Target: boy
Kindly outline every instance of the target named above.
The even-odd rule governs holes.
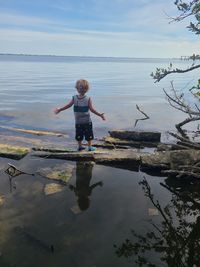
[[[78,95],[74,95],[69,103],[63,107],[54,109],[54,113],[56,114],[71,107],[73,104],[74,106],[75,123],[76,131],[76,137],[75,137],[78,142],[78,151],[82,151],[84,148],[82,145],[83,137],[88,143],[88,151],[94,151],[97,149],[96,148],[92,146],[92,141],[94,138],[93,133],[92,122],[90,116],[90,111],[96,115],[102,118],[102,120],[106,120],[105,119],[104,113],[100,113],[95,110],[92,104],[91,98],[86,95],[89,89],[89,84],[87,80],[82,79],[77,81],[75,87],[78,91]]]

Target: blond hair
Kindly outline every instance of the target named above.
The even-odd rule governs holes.
[[[79,89],[80,86],[82,86],[84,90],[84,91],[88,91],[89,89],[89,82],[87,80],[81,79],[79,80],[77,80],[75,86],[76,89]]]

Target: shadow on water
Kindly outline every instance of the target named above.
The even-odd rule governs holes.
[[[181,266],[199,266],[200,258],[199,249],[200,251],[200,218],[199,214],[200,210],[200,185],[190,181],[175,180],[170,178],[166,179],[166,183],[161,183],[161,185],[172,193],[171,201],[163,207],[158,200],[156,200],[146,179],[144,178],[140,183],[143,189],[145,196],[150,200],[154,207],[159,213],[162,220],[158,223],[153,220],[149,221],[147,227],[152,229],[141,234],[136,232],[135,230],[131,230],[132,240],[128,238],[119,245],[114,245],[116,256],[131,259],[135,265],[132,266],[168,266],[172,267]]]

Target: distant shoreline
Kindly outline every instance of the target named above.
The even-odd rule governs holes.
[[[21,53],[17,54],[13,53],[0,53],[0,56],[14,56],[31,57],[38,57],[47,58],[51,57],[56,58],[77,59],[94,59],[111,60],[128,60],[126,61],[133,60],[170,60],[179,60],[180,58],[168,58],[162,57],[164,58],[155,57],[157,58],[147,57],[149,58],[141,57],[118,57],[100,56],[79,56],[75,55],[71,56],[61,55],[53,55],[49,54],[45,55],[45,54],[40,55],[36,54],[25,54]]]

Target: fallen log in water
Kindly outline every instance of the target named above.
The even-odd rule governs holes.
[[[200,150],[193,149],[189,149],[187,150],[171,151],[170,154],[170,169],[174,169],[174,170],[182,168],[181,166],[191,165],[191,166],[195,164],[200,162]]]
[[[102,140],[104,140],[104,142],[113,146],[113,148],[123,147],[125,148],[129,146],[130,147],[140,148],[149,147],[158,147],[156,146],[160,144],[159,142],[155,142],[139,141],[127,140],[118,138],[110,137],[106,137]]]
[[[149,154],[151,153],[148,153],[141,155],[141,169],[144,170],[152,169],[155,170],[169,169],[170,165],[170,155],[171,151],[158,151],[160,152],[156,152]]]

